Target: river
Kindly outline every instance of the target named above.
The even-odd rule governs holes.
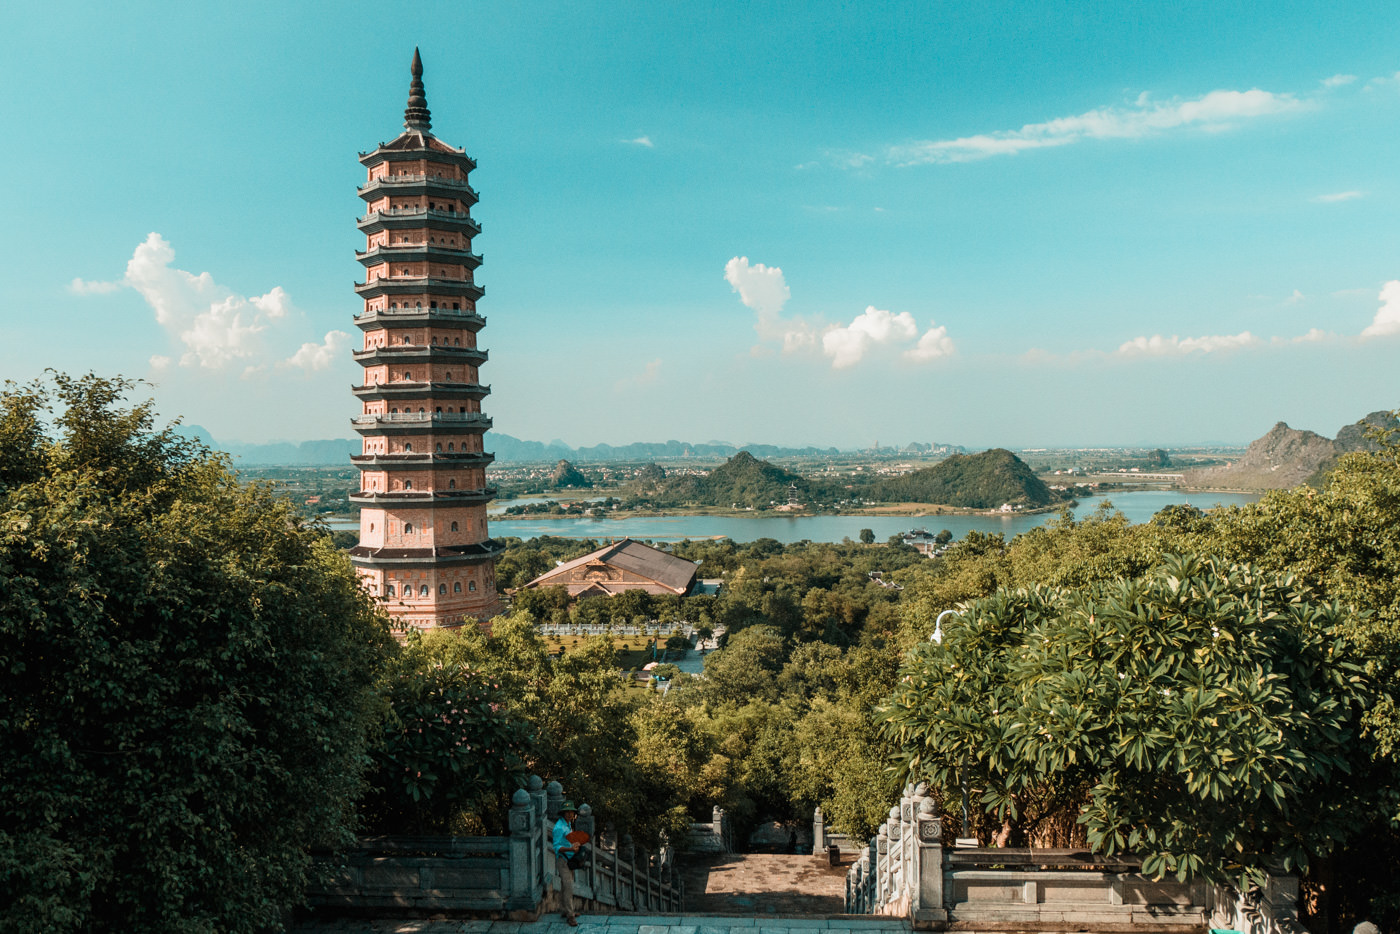
[[[934,533],[947,528],[957,540],[971,530],[1003,534],[1007,539],[1055,519],[1055,512],[1030,515],[859,516],[789,516],[783,515],[723,516],[700,515],[610,518],[490,518],[490,531],[493,538],[509,536],[527,539],[545,535],[571,538],[672,540],[728,537],[740,543],[770,537],[784,543],[800,541],[839,542],[846,538],[857,539],[861,529],[871,528],[878,542],[910,529],[925,528]],[[1107,500],[1133,523],[1145,522],[1167,505],[1187,503],[1206,510],[1217,505],[1235,505],[1258,501],[1259,494],[1187,493],[1171,490],[1139,490],[1083,499],[1074,511],[1082,519]],[[359,529],[356,520],[338,520],[329,524],[336,529]]]

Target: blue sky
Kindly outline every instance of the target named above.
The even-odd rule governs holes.
[[[928,441],[1015,446],[1245,442],[1281,420],[1326,434],[1374,409],[1400,407],[1400,47],[1400,6],[1388,3],[933,3],[55,4],[9,10],[0,73],[1,165],[10,184],[3,265],[9,287],[0,375],[26,381],[47,367],[148,378],[160,408],[229,441],[349,437],[356,278],[358,153],[400,132],[413,46],[421,46],[434,133],[476,157],[481,238],[489,412],[502,433],[579,444],[675,439],[851,446]]]

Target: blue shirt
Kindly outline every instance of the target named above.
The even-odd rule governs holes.
[[[552,846],[556,856],[563,855],[571,855],[575,849],[575,845],[566,839],[566,835],[573,830],[572,823],[561,816],[556,822],[553,829]],[[571,850],[569,854],[562,854],[561,850]]]

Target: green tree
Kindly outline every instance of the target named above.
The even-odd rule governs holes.
[[[299,899],[309,873],[309,846],[347,842],[368,739],[381,711],[373,684],[391,639],[346,559],[321,532],[302,526],[291,507],[263,487],[241,485],[222,459],[170,429],[156,431],[150,403],[124,407],[131,384],[121,379],[55,377],[50,383],[6,390],[0,405],[0,673],[0,931],[255,931],[277,926],[281,911]],[[52,407],[51,432],[42,415]]]
[[[875,541],[875,535],[872,529],[866,528],[862,528],[859,532],[859,541],[864,544],[873,544]]]
[[[1337,634],[1349,616],[1337,603],[1325,603],[1298,580],[1212,559],[1168,557],[1156,573],[1138,580],[1105,582],[1078,589],[1003,590],[973,604],[946,626],[944,642],[916,647],[881,721],[907,775],[929,776],[952,794],[965,767],[987,812],[1012,826],[1037,807],[1036,820],[1065,805],[1075,809],[1091,846],[1105,853],[1140,852],[1146,874],[1233,879],[1260,872],[1275,859],[1297,871],[1367,824],[1378,806],[1394,807],[1394,791],[1372,782],[1368,745],[1361,740],[1361,715],[1378,691]]]

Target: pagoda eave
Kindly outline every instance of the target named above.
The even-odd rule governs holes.
[[[495,499],[497,488],[487,487],[469,490],[405,491],[358,491],[350,493],[348,499],[350,503],[364,506],[415,507],[428,506],[432,507],[482,505]]]
[[[349,555],[354,566],[364,568],[389,567],[432,567],[444,565],[475,564],[494,560],[504,553],[505,547],[503,543],[488,539],[482,542],[467,546],[444,546],[425,548],[383,548],[375,549],[364,546],[356,546],[350,550]]]
[[[427,262],[463,266],[473,269],[478,268],[483,262],[483,256],[466,250],[456,250],[436,244],[413,243],[401,245],[381,245],[364,252],[356,251],[357,260],[367,267],[388,263],[403,262]]]
[[[427,229],[442,232],[467,232],[471,237],[480,236],[482,226],[467,213],[427,210],[407,212],[372,212],[357,220],[357,226],[364,234],[373,234],[388,230],[422,230],[426,224]]]
[[[401,414],[397,417],[393,413],[385,415],[358,416],[351,419],[352,428],[362,435],[371,434],[420,434],[430,430],[436,434],[479,434],[491,428],[492,420],[489,416],[481,415],[471,418],[454,417],[449,419],[438,416],[420,419],[405,419]]]
[[[462,150],[442,144],[443,150],[425,148],[413,149],[394,149],[386,148],[386,144],[382,143],[372,151],[358,154],[359,163],[368,167],[386,162],[417,162],[431,158],[432,161],[456,165],[469,171],[476,170],[477,162]]]
[[[494,461],[494,454],[486,452],[434,452],[432,453],[409,453],[352,455],[350,459],[353,464],[362,469],[370,469],[391,471],[406,470],[418,471],[426,468],[486,467]]]
[[[392,363],[457,363],[479,367],[488,360],[488,352],[482,349],[440,345],[407,345],[399,344],[352,351],[352,358],[364,366]]]
[[[359,197],[368,202],[387,196],[400,196],[418,194],[453,198],[475,205],[479,200],[478,194],[466,180],[416,174],[412,175],[391,175],[378,177],[358,189]]]
[[[364,331],[398,327],[403,328],[438,324],[459,327],[474,333],[485,327],[487,319],[471,310],[414,307],[412,308],[365,310],[355,317],[355,324]]]
[[[365,283],[354,283],[354,289],[362,298],[369,299],[385,296],[417,295],[431,292],[437,295],[459,297],[476,301],[485,294],[484,288],[469,281],[428,277],[377,278]]]

